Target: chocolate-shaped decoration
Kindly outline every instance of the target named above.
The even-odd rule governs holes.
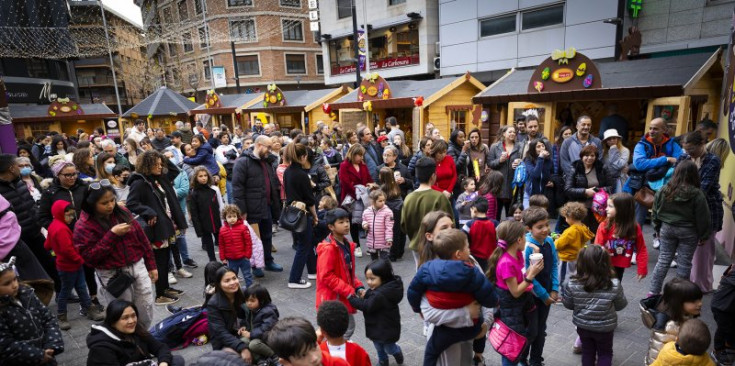
[[[392,95],[389,84],[388,82],[376,73],[369,73],[361,82],[358,92],[358,102],[377,100],[382,100],[389,99]]]
[[[563,92],[566,91],[592,89],[597,89],[602,87],[602,80],[595,63],[586,56],[578,52],[569,52],[572,48],[564,50],[557,50],[554,55],[556,57],[549,57],[536,67],[528,82],[527,91],[529,94]],[[559,61],[563,61],[560,65]]]
[[[264,107],[266,107],[270,104],[272,106],[283,106],[287,105],[285,96],[280,88],[275,84],[269,84],[264,96]]]
[[[54,117],[83,115],[84,112],[80,105],[75,101],[74,101],[69,98],[58,98],[50,104],[47,110],[48,115]]]

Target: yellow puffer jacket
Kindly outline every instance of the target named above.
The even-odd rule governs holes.
[[[702,355],[684,355],[677,351],[675,346],[675,342],[670,342],[664,345],[655,361],[650,366],[714,366],[714,363],[706,353]]]

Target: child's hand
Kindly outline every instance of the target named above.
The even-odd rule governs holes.
[[[369,226],[368,222],[363,222],[362,227],[363,229],[368,230]]]
[[[639,274],[638,273],[637,278],[639,282],[643,280],[646,276],[647,275],[643,275]]]
[[[527,270],[526,275],[529,279],[534,279],[536,275],[542,271],[544,267],[544,262],[545,261],[541,260],[529,266]]]
[[[558,296],[558,292],[556,291],[552,291],[550,292],[550,296],[554,301],[558,301],[559,297]]]
[[[317,343],[321,343],[324,339],[324,335],[320,328],[318,327],[316,330],[317,339]]]
[[[555,300],[550,297],[548,297],[544,302],[546,306],[549,306],[555,302]]]
[[[222,262],[226,267],[228,265],[228,261],[226,260],[222,260]]]
[[[473,302],[466,306],[464,307],[466,308],[471,319],[476,319],[480,317],[481,309],[479,302],[475,301],[473,301]]]
[[[526,242],[526,246],[532,248],[534,253],[539,253],[540,251],[540,247],[530,242]]]
[[[366,291],[365,289],[360,289],[359,291],[358,289],[357,295],[361,298],[363,298]]]

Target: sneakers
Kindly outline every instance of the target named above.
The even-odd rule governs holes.
[[[660,245],[660,241],[657,236],[657,235],[654,234],[653,243],[652,245],[654,249],[659,249]]]
[[[170,272],[168,274],[168,283],[171,284],[177,284],[178,282],[179,281],[175,278],[174,273]]]
[[[473,366],[485,366],[485,361],[483,356],[481,355],[475,355],[473,358]]]
[[[726,351],[728,350],[723,350],[719,351],[713,350],[710,354],[710,356],[717,366],[729,366],[733,365],[734,360],[731,354]]]
[[[674,260],[673,260],[670,265],[670,268],[677,268],[678,265],[676,261]]]
[[[277,233],[279,232],[279,228],[277,224],[273,224],[272,229],[272,233]]]
[[[389,366],[389,359],[385,358],[387,359],[379,359],[378,362],[378,366]]]
[[[57,317],[58,322],[59,326],[60,329],[65,331],[71,329],[71,324],[67,321],[67,316],[64,312],[64,314],[58,314]]]
[[[91,300],[93,306],[97,307],[98,311],[102,313],[103,312],[105,311],[105,308],[99,301],[96,297]]]
[[[264,277],[264,273],[262,269],[253,267],[252,269],[252,273],[254,277],[258,278],[262,278]]]
[[[180,307],[172,305],[168,305],[167,304],[166,309],[170,314],[174,314],[177,313],[182,310],[182,307]]]
[[[631,259],[631,264],[636,265],[637,263],[637,253],[633,253]]]
[[[288,288],[295,289],[306,289],[311,287],[312,286],[311,282],[309,282],[305,280],[300,280],[299,282],[295,283],[288,282]]]
[[[177,275],[183,278],[190,278],[194,275],[183,268],[181,268],[176,271],[176,275]]]
[[[105,319],[105,315],[101,312],[98,310],[96,306],[91,306],[88,310],[82,309],[81,308],[80,313],[81,316],[86,316],[89,320],[96,321],[101,321]]]
[[[363,256],[363,255],[362,251],[360,247],[357,247],[355,250],[355,256],[358,258],[362,258]]]
[[[155,299],[155,305],[167,305],[175,303],[179,300],[178,298],[166,296],[160,296]]]
[[[183,294],[184,292],[185,291],[181,290],[169,287],[164,292],[165,295],[171,297],[177,297]],[[169,295],[173,295],[174,296],[169,296]]]
[[[572,349],[573,354],[582,354],[582,347],[580,346],[576,346],[575,344]]]
[[[188,259],[183,261],[184,266],[191,268],[198,268],[198,266],[196,262],[192,259]]]
[[[276,272],[281,272],[283,271],[283,267],[279,265],[274,262],[267,262],[265,266],[265,270],[267,271]]]
[[[393,355],[396,361],[399,365],[402,365],[404,361],[404,356],[402,352],[400,352],[398,353]],[[484,358],[483,361],[484,363]]]
[[[273,253],[277,253],[278,251],[276,247],[272,244],[271,248],[271,252]]]
[[[308,274],[307,277],[309,280],[315,280],[317,279],[317,275],[315,274]]]

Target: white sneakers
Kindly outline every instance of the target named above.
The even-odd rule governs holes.
[[[632,255],[631,262],[631,264],[636,265],[637,263],[637,253],[634,252]]]
[[[660,241],[656,235],[654,235],[653,241],[653,245],[652,245],[654,249],[659,249],[660,245]]]
[[[174,284],[178,283],[178,280],[175,278],[174,273],[169,272],[168,275],[168,280],[169,284]]]
[[[360,247],[357,247],[355,250],[355,256],[358,258],[362,258],[363,256],[363,255],[362,251]]]
[[[190,278],[194,275],[183,268],[180,269],[175,272],[177,273],[175,274],[179,276],[179,277],[186,278]]]
[[[317,275],[315,274],[308,274],[307,277],[309,280],[315,280],[317,279]]]
[[[299,282],[295,283],[288,283],[288,288],[295,289],[306,289],[311,287],[312,286],[311,282],[309,282],[305,280],[300,280]]]

